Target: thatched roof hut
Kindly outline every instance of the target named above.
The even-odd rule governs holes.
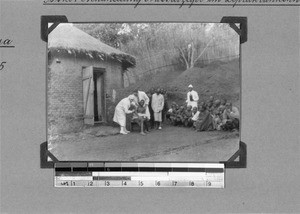
[[[61,133],[80,130],[84,124],[92,125],[98,123],[104,123],[113,124],[112,120],[115,106],[120,99],[122,94],[117,92],[124,88],[124,74],[127,68],[135,66],[135,58],[132,56],[105,44],[77,28],[71,24],[61,23],[48,35],[48,67],[47,78],[48,82],[47,99],[48,104],[47,110],[49,121],[49,133],[55,129],[57,133]]]
[[[96,59],[104,60],[108,58],[121,62],[124,70],[128,69],[127,68],[135,66],[136,62],[134,57],[130,55],[103,43],[102,42],[86,33],[69,23],[61,23],[49,34],[48,39],[48,50],[51,52],[65,52],[69,54],[84,54],[88,57]]]

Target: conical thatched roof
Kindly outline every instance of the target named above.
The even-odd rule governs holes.
[[[107,58],[110,58],[114,60],[117,60],[122,63],[125,69],[129,67],[135,66],[136,61],[134,57],[121,51],[103,43],[102,42],[86,33],[69,23],[60,23],[48,36],[48,51],[65,51],[70,54],[78,53],[82,54],[86,54],[88,56],[92,58],[99,58],[103,60]]]

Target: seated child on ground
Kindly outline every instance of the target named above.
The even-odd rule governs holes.
[[[184,106],[180,106],[180,107],[176,112],[175,125],[174,123],[175,127],[177,125],[183,125],[182,121],[183,119]]]
[[[222,99],[220,103],[220,106],[218,107],[223,108],[225,109],[225,106],[227,102],[227,100],[226,99]]]
[[[206,106],[207,111],[211,113],[213,111],[214,107],[213,105],[215,104],[211,101],[210,100],[207,104],[207,108]]]
[[[197,107],[196,106],[194,107],[193,108],[192,112],[193,114],[192,120],[193,124],[194,129],[196,127],[195,123],[198,119],[200,112],[199,112]]]
[[[172,111],[170,115],[171,124],[176,126],[177,124],[177,114],[179,110],[179,108],[177,104],[174,104],[173,109],[172,107]]]
[[[211,109],[210,113],[213,119],[213,128],[217,130],[220,130],[220,127],[222,123],[222,120],[220,118],[220,114],[219,107],[221,102],[219,101],[221,100],[215,100],[215,101],[212,108]]]
[[[174,101],[171,105],[171,108],[167,111],[166,115],[166,119],[171,122],[172,122],[171,115],[172,117],[172,115],[176,110],[176,104]]]
[[[222,120],[222,114],[218,108],[216,109],[215,109],[212,115],[213,119],[213,123],[214,129],[219,130],[221,130]]]
[[[193,125],[192,116],[193,118],[192,106],[190,105],[188,105],[186,109],[183,112],[183,118],[182,122],[185,127],[191,127]]]

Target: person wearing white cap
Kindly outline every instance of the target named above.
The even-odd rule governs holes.
[[[126,114],[129,114],[135,111],[129,110],[129,109],[131,105],[134,101],[135,100],[135,96],[133,95],[129,95],[129,96],[124,98],[119,102],[115,108],[114,116],[112,120],[120,125],[120,133],[123,134],[127,134],[130,132],[126,130]]]
[[[198,94],[197,92],[193,90],[193,86],[191,84],[187,87],[189,88],[189,92],[187,94],[187,101],[186,99],[187,105],[191,105],[193,107],[198,107],[197,105],[199,98]]]

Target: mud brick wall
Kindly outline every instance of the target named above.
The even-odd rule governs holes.
[[[119,99],[116,91],[120,90],[124,84],[121,64],[115,61],[106,61],[91,59],[86,57],[82,57],[71,55],[52,54],[51,58],[49,60],[49,64],[47,76],[47,115],[48,135],[52,136],[58,134],[77,131],[81,129],[84,125],[83,120],[84,112],[82,76],[82,69],[85,67],[92,66],[96,68],[105,68],[105,84],[106,110],[106,116],[108,124],[112,124],[112,120],[114,112],[114,109]]]

